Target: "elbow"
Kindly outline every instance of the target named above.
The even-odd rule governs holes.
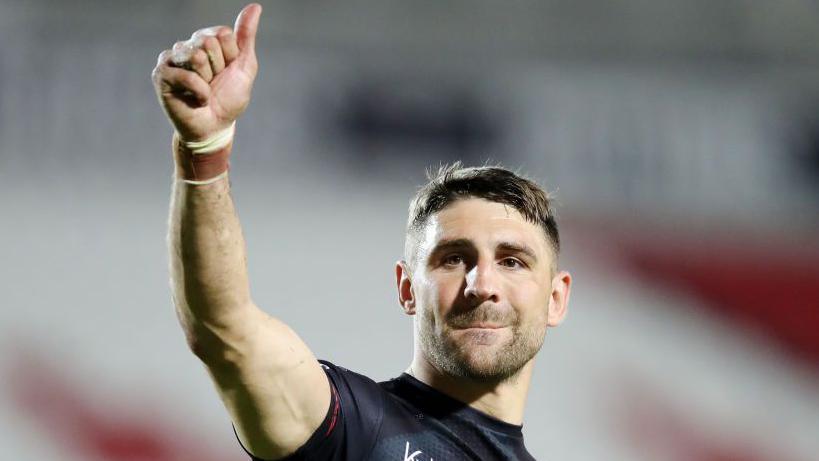
[[[189,349],[193,354],[195,356],[203,362],[207,363],[213,360],[217,355],[214,345],[210,344],[206,341],[189,332],[186,332],[186,341]]]
[[[208,366],[225,366],[236,365],[246,359],[252,348],[252,340],[255,335],[255,312],[261,312],[251,302],[220,309],[192,309],[187,306],[183,309],[177,304],[177,312],[189,350],[198,358]],[[203,317],[202,312],[207,312],[210,314]]]
[[[234,332],[218,332],[202,325],[196,325],[185,329],[186,342],[190,351],[202,362],[209,367],[226,368],[232,368],[237,366],[248,353]]]

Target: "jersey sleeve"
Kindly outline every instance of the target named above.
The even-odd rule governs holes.
[[[384,391],[373,380],[323,360],[319,361],[330,382],[331,394],[330,406],[324,420],[304,445],[291,455],[278,461],[347,461],[367,459],[376,441],[383,417],[383,407]],[[245,449],[252,461],[268,461],[254,456]]]

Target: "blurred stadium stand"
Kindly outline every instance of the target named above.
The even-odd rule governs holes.
[[[535,457],[554,460],[811,461],[819,459],[819,40],[819,2],[812,0],[706,2],[702,0],[501,2],[485,0],[329,2],[283,0],[266,3],[257,46],[261,68],[251,106],[239,123],[232,177],[249,244],[256,297],[305,303],[283,314],[322,356],[382,380],[401,371],[409,359],[410,325],[393,307],[389,265],[400,256],[406,202],[429,165],[460,159],[470,163],[499,162],[527,173],[556,191],[566,248],[563,263],[577,277],[569,321],[547,337],[523,429]],[[163,245],[170,172],[167,155],[171,131],[155,100],[149,76],[158,52],[202,26],[231,22],[242,3],[210,1],[74,2],[0,0],[0,195],[3,205],[2,286],[0,371],[16,379],[0,389],[0,442],[10,459],[119,460],[199,460],[165,433],[199,432],[228,455],[213,459],[239,459],[227,419],[198,364],[186,351],[171,311]],[[155,401],[164,430],[151,432],[134,414],[143,408],[111,403]],[[317,263],[333,276],[322,290],[292,275],[316,270]],[[52,413],[36,402],[75,403]],[[344,337],[328,337],[327,325],[343,325]],[[315,327],[315,310],[321,308],[325,322]],[[43,375],[55,386],[36,388]]]

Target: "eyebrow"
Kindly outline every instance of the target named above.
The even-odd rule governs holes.
[[[458,238],[460,239],[443,240],[434,246],[430,253],[431,257],[439,254],[444,251],[468,248],[475,248],[474,243],[470,239]],[[508,241],[501,241],[496,246],[497,249],[507,252],[524,254],[533,261],[538,261],[536,252],[529,246],[523,243]]]
[[[444,251],[456,249],[473,248],[475,247],[471,240],[462,238],[457,239],[449,239],[443,240],[439,242],[434,246],[430,252],[430,256],[436,255]]]
[[[535,262],[538,260],[537,256],[534,250],[529,246],[525,244],[516,242],[503,241],[497,244],[497,248],[508,252],[515,253],[520,253],[525,255]]]

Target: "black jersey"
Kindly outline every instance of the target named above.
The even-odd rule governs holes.
[[[399,377],[380,383],[325,361],[320,361],[330,381],[332,394],[330,407],[324,421],[305,444],[284,460],[337,461],[399,461],[534,460],[524,446],[522,427],[503,422],[475,409],[440,392],[405,373]],[[251,455],[254,461],[262,460]]]

